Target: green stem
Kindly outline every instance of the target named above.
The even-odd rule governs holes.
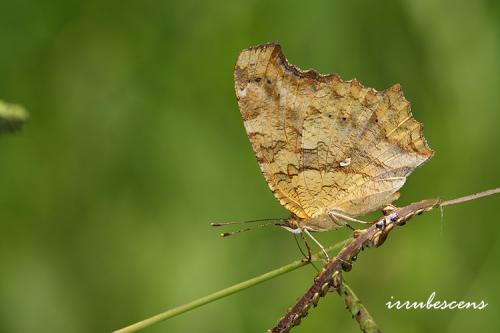
[[[298,260],[274,270],[263,274],[232,286],[218,291],[190,302],[130,325],[113,332],[115,333],[126,333],[135,332],[165,320],[176,316],[206,304],[256,285],[304,266],[309,264],[311,262],[301,259],[303,260]],[[343,246],[347,240],[343,240],[327,248],[326,251],[329,252],[333,251]],[[317,261],[322,260],[322,252],[318,252],[311,257],[311,261]]]
[[[381,333],[381,331],[378,327],[373,318],[370,314],[366,308],[361,302],[357,296],[344,280],[341,286],[340,285],[339,291],[343,297],[346,305],[353,318],[355,318],[359,325],[362,332],[367,333]]]

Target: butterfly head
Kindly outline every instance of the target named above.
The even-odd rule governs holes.
[[[302,228],[299,226],[299,222],[300,218],[294,215],[292,215],[287,219],[282,222],[284,223],[280,223],[279,226],[280,226],[288,231],[289,231],[295,234],[298,234],[302,232]]]

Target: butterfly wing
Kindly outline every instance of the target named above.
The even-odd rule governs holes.
[[[301,218],[308,217],[304,209],[304,203],[300,200],[303,196],[292,181],[299,171],[299,158],[298,154],[301,144],[302,117],[298,112],[290,112],[289,107],[295,103],[298,81],[298,77],[291,75],[287,75],[278,63],[281,52],[279,45],[268,44],[248,49],[241,52],[236,64],[234,74],[236,95],[246,131],[255,153],[262,172],[272,192],[283,206]]]
[[[287,62],[278,44],[266,44],[242,51],[236,64],[234,73],[236,94],[246,130],[261,169],[268,184],[273,193],[283,206],[302,218],[322,216],[330,210],[338,210],[352,216],[357,216],[374,210],[397,199],[397,190],[403,186],[407,176],[418,166],[433,155],[423,136],[422,125],[412,118],[409,104],[402,94],[400,87],[396,85],[381,93],[369,88],[365,88],[355,80],[343,82],[337,75],[321,75],[313,71],[302,71]]]

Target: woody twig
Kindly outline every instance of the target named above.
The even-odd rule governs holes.
[[[356,259],[359,252],[368,247],[379,247],[384,243],[391,230],[396,226],[403,225],[414,216],[431,210],[437,207],[442,207],[457,204],[476,199],[493,194],[500,193],[500,188],[494,189],[446,201],[442,201],[439,199],[430,199],[424,200],[399,208],[389,206],[384,209],[384,216],[375,221],[371,226],[365,229],[355,231],[353,240],[346,245],[338,254],[337,256],[328,261],[315,278],[313,284],[294,306],[289,309],[285,316],[281,318],[276,326],[270,330],[273,333],[278,333],[288,332],[295,326],[299,325],[302,319],[307,315],[310,308],[317,306],[320,298],[326,295],[329,290],[333,289],[342,293],[349,289],[343,286],[342,273],[350,271],[353,263]],[[367,330],[364,324],[362,313],[358,316],[355,316],[364,332],[377,332],[378,329],[371,331]]]

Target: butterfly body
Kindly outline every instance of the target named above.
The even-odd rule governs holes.
[[[338,228],[344,225],[344,221],[335,218],[331,215],[327,214],[311,218],[300,218],[293,213],[286,221],[283,227],[292,232],[298,233],[305,229],[316,232],[326,231]]]

